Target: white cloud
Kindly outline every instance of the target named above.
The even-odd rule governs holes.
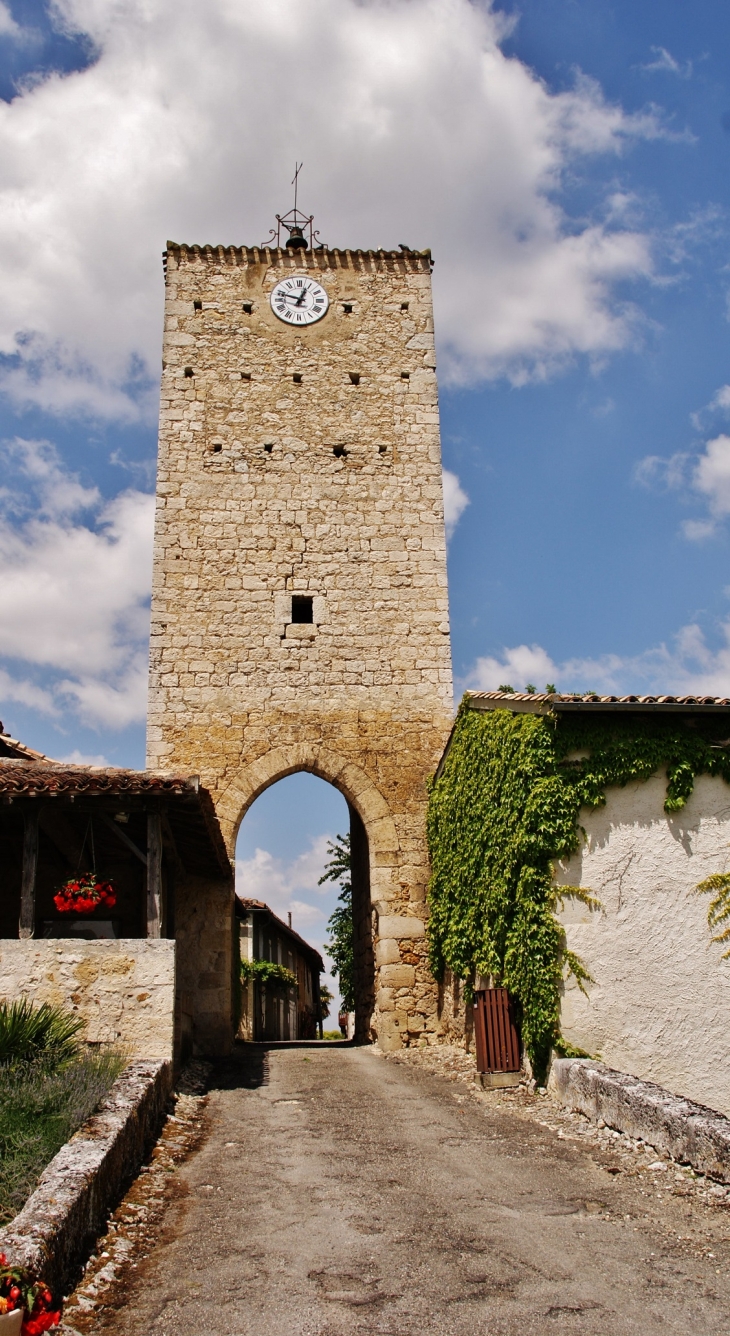
[[[683,64],[676,60],[667,49],[661,46],[652,46],[651,50],[655,56],[654,60],[639,67],[646,72],[666,72],[674,74],[684,79],[690,78],[693,70],[693,63],[689,60]]]
[[[583,154],[620,154],[636,139],[671,135],[654,110],[632,116],[605,100],[597,84],[579,75],[573,89],[554,95],[524,64],[500,51],[506,19],[469,0],[273,0],[265,4],[187,0],[57,0],[54,10],[68,29],[86,33],[99,53],[96,62],[81,72],[49,76],[0,108],[0,274],[2,281],[0,351],[9,356],[0,383],[17,404],[33,402],[57,413],[81,411],[129,420],[151,411],[159,361],[162,306],[161,251],[166,239],[259,243],[276,213],[289,205],[289,165],[296,155],[306,163],[299,200],[315,210],[324,239],[335,245],[432,245],[436,259],[435,292],[445,375],[455,380],[506,374],[516,382],[547,375],[578,353],[596,357],[627,345],[636,331],[636,310],[614,295],[617,282],[652,275],[649,238],[638,229],[567,218],[558,201],[562,180]]]
[[[88,766],[105,768],[109,768],[112,763],[102,754],[94,754],[82,753],[77,747],[69,753],[56,758],[59,762],[71,765]]]
[[[634,480],[649,488],[658,486],[671,491],[687,485],[691,457],[685,452],[677,452],[668,458],[656,455],[647,456],[640,460],[634,471]]]
[[[709,419],[716,415],[727,417],[730,410],[730,385],[723,385],[718,389],[709,402],[699,410],[690,415],[690,419],[696,430],[701,431]]]
[[[7,5],[4,0],[0,0],[0,36],[6,37],[19,38],[23,35],[23,31],[13,18],[11,13]]]
[[[496,690],[502,685],[509,685],[521,692],[528,682],[538,686],[541,691],[548,682],[554,683],[558,669],[548,653],[540,645],[523,645],[505,648],[499,657],[486,656],[479,658],[466,679],[466,685],[478,690]]]
[[[683,521],[680,527],[683,534],[690,541],[699,542],[714,536],[716,529],[716,524],[711,520],[687,520]]]
[[[307,927],[316,926],[322,928],[330,913],[315,902],[331,895],[332,884],[317,885],[329,858],[327,846],[333,835],[322,834],[310,841],[310,847],[294,859],[288,860],[277,857],[266,850],[257,848],[252,858],[236,860],[236,892],[241,897],[261,900],[285,921],[288,912],[292,912],[292,926],[302,934]]]
[[[18,486],[6,486],[0,494],[0,653],[4,659],[25,665],[25,670],[44,670],[51,678],[34,703],[46,712],[58,712],[68,701],[84,723],[119,727],[144,718],[146,703],[146,651],[154,498],[138,491],[126,491],[108,502],[63,469],[54,450],[47,442],[15,442],[3,452],[8,472],[15,469]],[[21,701],[18,691],[39,692],[38,688],[17,680],[17,670],[0,678],[0,696]]]
[[[463,512],[470,503],[470,499],[461,486],[458,476],[449,470],[443,469],[443,485],[444,515],[447,539],[450,539]]]
[[[11,703],[15,703],[29,707],[49,716],[57,714],[58,709],[50,692],[26,680],[18,680],[3,669],[0,669],[0,701]]]
[[[730,516],[730,436],[721,434],[706,443],[702,453],[693,457],[685,452],[678,452],[668,458],[649,456],[640,461],[635,470],[635,480],[647,486],[660,485],[670,490],[681,490],[686,497],[692,492],[705,501],[709,514],[704,517],[684,520],[681,527],[685,537],[692,541],[701,541],[714,535],[720,522]],[[723,408],[730,405],[730,387],[722,387],[709,405]]]
[[[700,456],[693,474],[692,483],[695,490],[706,497],[711,516],[716,519],[721,519],[730,514],[730,437],[722,434],[706,443],[705,452]]]
[[[60,696],[68,698],[80,719],[93,727],[101,725],[114,729],[121,729],[132,723],[145,721],[147,706],[148,662],[146,653],[131,654],[126,644],[121,650],[122,664],[117,669],[111,668],[107,670],[108,680],[95,676],[83,674],[77,679],[65,679],[58,683],[57,689]]]
[[[716,393],[708,406],[712,409],[717,409],[726,410],[730,409],[730,385],[723,385]]]
[[[492,690],[505,683],[521,691],[530,680],[543,690],[545,683],[555,684],[559,691],[596,691],[601,694],[691,694],[730,696],[730,620],[720,627],[721,645],[714,650],[709,647],[702,629],[695,622],[681,628],[669,646],[662,644],[633,656],[608,654],[595,658],[573,658],[557,663],[544,648],[538,645],[505,648],[499,656],[486,656],[478,659],[462,685],[473,689]]]

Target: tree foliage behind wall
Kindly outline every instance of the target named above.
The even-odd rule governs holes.
[[[327,922],[327,929],[330,936],[325,948],[332,962],[332,973],[338,980],[343,1009],[347,1012],[355,1011],[354,941],[353,906],[352,901],[351,842],[349,833],[345,835],[337,834],[334,842],[328,841],[329,860],[325,866],[325,871],[318,884],[330,881],[340,885],[338,904]]]
[[[603,805],[607,787],[646,779],[663,769],[667,775],[666,812],[681,810],[691,793],[696,775],[703,773],[730,778],[730,752],[715,740],[727,731],[727,722],[692,715],[691,723],[677,715],[566,715],[511,714],[507,709],[480,712],[463,702],[440,777],[431,784],[428,824],[431,863],[429,941],[431,966],[438,979],[446,969],[469,981],[478,972],[509,988],[521,1009],[523,1041],[537,1070],[544,1067],[551,1046],[559,1042],[560,994],[566,971],[575,974],[580,985],[588,977],[579,960],[567,950],[565,935],[555,913],[561,899],[573,894],[592,903],[589,892],[554,885],[554,861],[568,858],[578,846],[580,809]]]

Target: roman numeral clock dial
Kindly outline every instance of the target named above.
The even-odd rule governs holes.
[[[304,326],[313,324],[326,314],[329,303],[326,291],[318,282],[306,277],[294,277],[279,281],[272,291],[270,299],[272,309],[275,315],[287,324]]]

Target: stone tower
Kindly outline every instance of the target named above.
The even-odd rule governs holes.
[[[282,776],[304,769],[332,782],[348,800],[351,817],[358,1004],[357,1033],[390,1048],[438,1029],[436,988],[426,965],[426,784],[440,756],[452,722],[452,688],[441,467],[429,252],[308,248],[297,227],[286,246],[247,247],[168,244],[165,259],[166,294],[154,567],[148,743],[149,767],[195,769],[212,792],[232,856],[240,820],[256,796]],[[206,910],[195,930],[210,967],[210,989],[222,1007],[231,956],[216,949],[231,917],[229,905]]]

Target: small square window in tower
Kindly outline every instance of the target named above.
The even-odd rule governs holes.
[[[294,624],[313,624],[313,598],[310,596],[303,596],[293,595],[292,602],[291,622]]]

